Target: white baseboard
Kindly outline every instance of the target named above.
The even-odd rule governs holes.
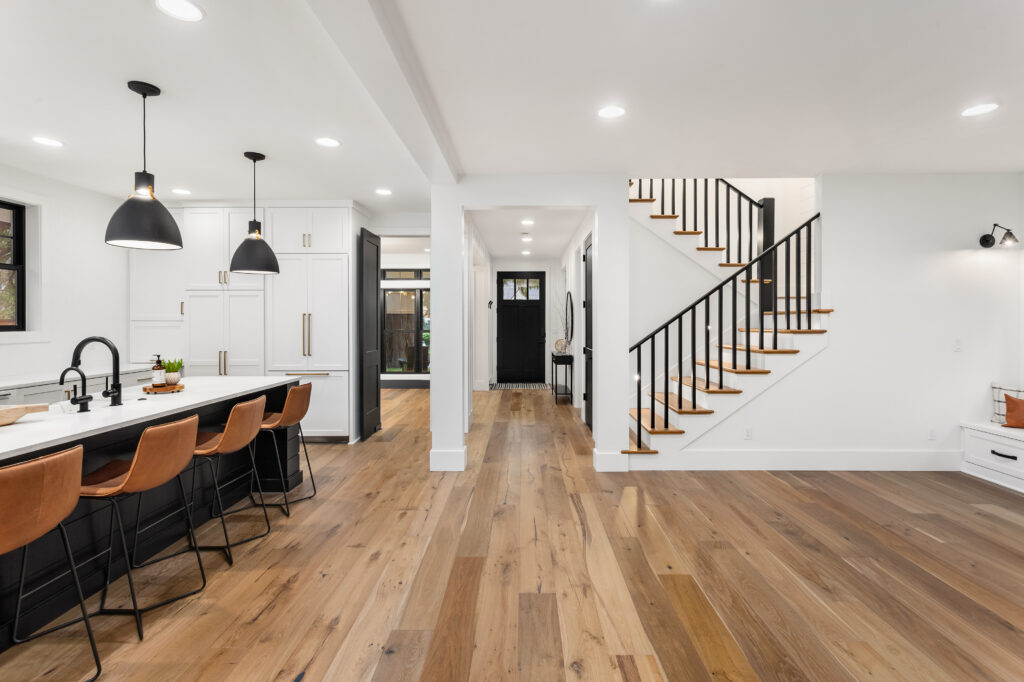
[[[629,455],[624,454],[619,451],[599,451],[595,449],[593,452],[593,462],[595,470],[599,472],[624,472],[630,470],[630,466]]]
[[[997,471],[992,470],[964,460],[961,471],[970,475],[1018,492],[1024,493],[1024,479],[1016,478]]]
[[[474,382],[473,391],[486,391],[490,390],[490,386],[488,380],[477,380]]]
[[[843,471],[956,471],[961,470],[962,456],[961,450],[827,450],[819,449],[797,450],[788,449],[772,450],[704,450],[689,448],[671,453],[664,452],[654,455],[629,455],[629,471],[685,470],[802,470]]]
[[[467,451],[465,446],[460,449],[454,450],[444,450],[432,449],[430,452],[430,471],[465,471],[467,463]]]

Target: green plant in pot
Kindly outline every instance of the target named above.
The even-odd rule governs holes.
[[[163,361],[166,373],[166,381],[167,385],[177,385],[181,378],[181,372],[183,365],[183,360],[179,358],[180,359],[171,359]]]

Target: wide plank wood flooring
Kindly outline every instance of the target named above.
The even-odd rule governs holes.
[[[311,448],[320,494],[285,518],[274,509],[272,535],[238,550],[233,568],[216,553],[205,553],[209,583],[203,594],[145,615],[145,642],[138,641],[130,618],[95,618],[106,680],[564,680],[1021,680],[1024,672],[1024,497],[957,473],[700,472],[597,474],[592,470],[590,436],[568,405],[555,406],[547,390],[476,392],[476,424],[468,437],[470,469],[459,473],[428,473],[428,391],[409,389],[384,391],[384,431],[357,446],[315,445]],[[0,680],[73,679],[92,664],[80,630],[70,628],[0,655]],[[186,555],[139,573],[143,601],[193,576]]]

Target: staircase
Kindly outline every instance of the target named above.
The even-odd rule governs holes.
[[[630,204],[647,206],[654,231],[665,223],[674,239],[697,240],[676,246],[700,254],[713,254],[717,261],[701,264],[723,278],[718,284],[630,348],[636,387],[627,419],[631,441],[624,454],[655,458],[669,456],[686,447],[827,347],[826,321],[833,310],[821,307],[815,281],[818,269],[813,245],[820,236],[820,213],[777,240],[774,236],[774,200],[754,200],[722,179],[658,180],[630,180]]]

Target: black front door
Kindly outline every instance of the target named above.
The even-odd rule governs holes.
[[[497,381],[501,383],[516,382],[543,383],[545,379],[545,280],[543,272],[499,272],[497,276],[498,305],[497,314]]]
[[[584,312],[585,320],[584,349],[584,397],[585,401],[584,420],[588,427],[592,428],[594,386],[592,366],[593,358],[593,285],[592,236],[587,236],[584,245],[584,269],[585,273]]]
[[[380,277],[380,238],[364,228],[360,232],[359,251],[359,345],[360,359],[360,435],[364,441],[381,428],[380,389],[381,328]]]

